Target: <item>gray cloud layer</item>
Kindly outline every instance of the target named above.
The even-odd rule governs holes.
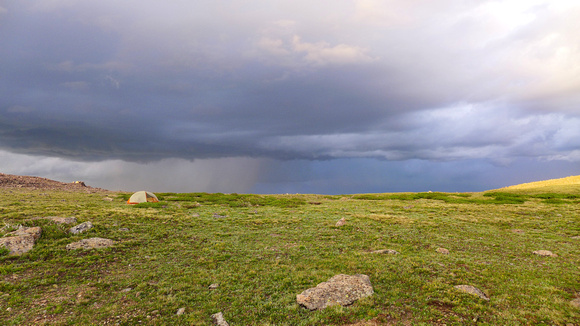
[[[427,1],[260,1],[249,4],[244,1],[54,1],[42,0],[32,2],[16,1],[0,5],[0,149],[15,153],[50,156],[86,161],[118,159],[131,162],[150,162],[166,158],[205,159],[240,157],[316,160],[351,158],[376,158],[387,160],[455,161],[481,159],[503,166],[520,158],[580,162],[580,6],[574,1]]]

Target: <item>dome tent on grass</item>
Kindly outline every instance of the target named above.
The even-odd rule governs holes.
[[[147,191],[139,191],[137,192],[136,192],[128,199],[127,204],[137,204],[147,202],[159,202],[159,201],[155,194],[152,193]]]

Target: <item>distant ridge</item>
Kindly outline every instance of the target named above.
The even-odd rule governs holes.
[[[552,190],[559,187],[566,188],[570,188],[571,185],[573,188],[580,187],[580,175],[576,176],[570,176],[563,178],[546,180],[520,184],[506,187],[499,189],[500,190],[542,190],[540,189]]]
[[[74,191],[79,192],[79,191],[92,193],[93,192],[98,192],[109,191],[104,189],[87,186],[84,182],[78,181],[70,183],[66,183],[45,178],[33,176],[23,176],[0,173],[0,189],[11,189],[16,188],[40,190],[57,190]]]

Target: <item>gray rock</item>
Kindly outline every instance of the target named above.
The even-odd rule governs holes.
[[[338,227],[342,226],[346,224],[346,220],[344,217],[342,218],[338,221],[336,222],[335,226]]]
[[[34,243],[34,239],[29,236],[16,236],[12,237],[0,238],[0,245],[8,249],[10,255],[20,255],[33,249]]]
[[[40,227],[25,227],[21,226],[18,230],[6,234],[6,236],[10,237],[17,236],[30,236],[34,238],[34,241],[38,240],[42,232]]]
[[[45,219],[48,219],[56,223],[61,224],[72,224],[77,223],[77,219],[74,217],[61,217],[53,216],[51,217],[45,217]]]
[[[573,307],[578,308],[580,309],[580,298],[577,298],[571,301],[570,302],[570,303]]]
[[[9,255],[20,255],[29,251],[32,250],[36,241],[41,235],[41,227],[21,227],[17,230],[9,233],[8,232],[7,237],[0,238],[0,245],[10,250]]]
[[[0,238],[0,246],[3,246],[10,250],[9,255],[20,255],[33,249],[35,243],[39,238],[42,232],[40,227],[23,227],[21,226],[18,230],[8,233],[5,238]]]
[[[66,247],[67,250],[86,249],[97,249],[109,247],[115,244],[115,241],[108,239],[101,238],[95,237],[96,238],[85,239],[75,242],[68,244]]]
[[[470,285],[457,285],[453,287],[460,291],[477,296],[484,300],[488,301],[490,300],[482,291],[475,287]]]
[[[218,313],[211,315],[212,320],[215,325],[220,326],[229,326],[222,313],[223,312],[218,312]]]
[[[320,310],[329,306],[338,305],[347,306],[362,298],[370,296],[374,293],[369,277],[360,273],[353,276],[340,274],[333,277],[326,282],[322,282],[315,287],[306,290],[297,296],[297,303],[305,307],[310,310]]]
[[[371,253],[380,254],[391,254],[396,255],[400,253],[396,251],[391,249],[382,249],[380,250],[376,250],[371,252]]]
[[[77,222],[76,218],[74,217],[67,217],[51,216],[48,216],[44,217],[35,217],[30,220],[38,220],[40,219],[49,220],[56,223],[61,224],[73,224]]]
[[[208,286],[210,287],[207,287],[211,290],[217,289],[219,286],[219,284],[215,283]]]
[[[436,252],[443,254],[448,254],[451,252],[448,249],[444,248],[438,248],[437,247]]]
[[[558,255],[551,252],[552,251],[544,250],[536,250],[538,251],[534,251],[533,253],[540,256],[553,257],[558,257]]]
[[[179,308],[176,313],[176,315],[183,315],[185,312],[185,308]]]
[[[93,226],[91,222],[89,221],[82,223],[73,227],[69,230],[70,233],[75,234],[79,234],[84,232],[92,228],[93,228]]]

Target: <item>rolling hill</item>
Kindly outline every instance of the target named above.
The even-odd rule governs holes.
[[[520,184],[502,188],[496,190],[503,191],[520,191],[528,193],[580,193],[580,175],[576,176],[570,176],[563,178],[553,179]]]

